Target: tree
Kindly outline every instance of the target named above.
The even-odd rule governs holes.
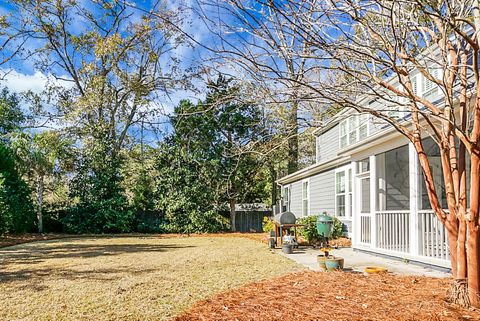
[[[206,218],[227,208],[230,214],[231,229],[235,231],[235,207],[238,202],[261,202],[268,196],[265,186],[265,160],[255,154],[255,148],[260,143],[263,128],[260,126],[261,114],[259,107],[242,99],[244,94],[241,86],[220,75],[217,80],[208,83],[208,92],[205,100],[194,104],[188,101],[182,101],[176,108],[171,120],[173,131],[162,150],[159,159],[161,160],[159,189],[161,195],[172,195],[171,199],[163,202],[163,207],[176,205],[167,209],[167,217],[179,219],[183,217],[186,222],[190,222],[191,214],[184,211],[189,208],[191,213],[205,213]],[[170,215],[170,211],[177,214]]]
[[[73,172],[75,185],[93,184],[92,189],[101,191],[98,195],[86,195],[81,191],[72,191],[81,201],[77,204],[77,210],[70,213],[69,222],[73,222],[71,215],[82,212],[79,205],[89,206],[87,212],[110,214],[105,208],[107,202],[111,206],[119,206],[112,211],[116,213],[126,208],[123,186],[112,187],[112,183],[121,185],[122,179],[120,168],[123,164],[122,149],[135,142],[137,138],[133,133],[139,124],[153,120],[161,111],[155,102],[166,98],[171,90],[188,86],[189,82],[181,68],[175,51],[185,43],[184,38],[169,24],[165,24],[152,16],[164,16],[177,25],[182,25],[182,15],[159,3],[152,5],[151,11],[142,14],[129,8],[123,1],[56,1],[52,0],[42,1],[28,0],[24,1],[12,1],[17,19],[10,27],[19,28],[35,40],[31,45],[28,58],[34,59],[37,69],[52,78],[39,104],[47,103],[57,108],[54,117],[77,146],[78,157]],[[109,222],[97,228],[109,230],[112,223],[104,216],[101,221]],[[93,208],[85,201],[93,196],[98,202]],[[112,193],[105,193],[102,189],[108,187],[112,189]],[[120,231],[128,230],[123,223]],[[100,196],[114,198],[101,200]]]
[[[367,113],[391,125],[412,143],[418,154],[430,203],[438,219],[445,225],[448,235],[454,281],[450,299],[461,304],[480,306],[480,151],[480,102],[476,97],[480,93],[478,59],[480,44],[477,34],[480,29],[480,14],[477,0],[431,1],[426,0],[410,1],[373,0],[369,1],[330,1],[322,2],[303,0],[278,2],[248,1],[243,5],[250,11],[240,10],[245,20],[262,15],[279,16],[289,21],[289,24],[276,23],[276,27],[309,43],[308,55],[297,48],[284,47],[289,56],[305,58],[306,74],[301,80],[280,72],[276,64],[265,66],[260,57],[249,55],[247,50],[240,48],[236,51],[256,68],[267,71],[280,82],[293,81],[301,87],[303,97],[308,97],[320,106],[333,106],[353,109],[361,113]],[[424,147],[424,137],[431,137],[439,147],[443,174],[439,183],[432,173],[428,152]],[[444,99],[440,104],[431,96],[418,94],[414,73],[420,73],[425,79],[425,86],[438,89]],[[448,210],[443,208],[439,198],[441,192],[435,187],[444,184]],[[314,9],[313,16],[304,15],[306,9]],[[249,23],[245,23],[248,32],[254,35]],[[275,53],[275,49],[269,49],[266,55]],[[230,7],[237,8],[236,1]],[[363,99],[373,103],[364,104]]]
[[[282,110],[278,114],[284,122],[283,130],[288,149],[288,163],[287,167],[289,175],[299,169],[299,143],[298,136],[302,127],[308,124],[309,103],[310,98],[302,88],[301,84],[305,82],[310,71],[307,62],[312,51],[310,40],[301,36],[306,32],[301,29],[298,19],[313,19],[317,17],[318,11],[314,2],[309,5],[297,6],[297,14],[288,16],[283,15],[267,2],[259,1],[228,1],[222,2],[206,0],[202,0],[199,16],[205,22],[220,41],[218,47],[206,46],[218,55],[217,59],[223,62],[232,63],[242,68],[231,67],[237,72],[241,73],[243,78],[247,79],[255,84],[255,91],[251,93],[260,101],[277,109],[281,106]]]
[[[20,127],[25,120],[25,116],[20,107],[18,97],[14,94],[10,93],[7,88],[3,88],[0,93],[0,138],[4,140],[8,139],[9,134],[20,129]]]
[[[12,144],[23,170],[30,178],[33,188],[36,192],[36,208],[38,232],[43,234],[43,206],[45,190],[45,178],[52,178],[66,168],[68,164],[67,158],[71,153],[70,147],[70,142],[62,137],[60,133],[55,131],[43,131],[43,132],[31,135],[24,133],[14,136]]]
[[[11,232],[30,232],[35,225],[33,212],[33,208],[30,196],[30,190],[27,185],[22,179],[18,169],[18,164],[11,148],[11,137],[19,131],[25,119],[25,117],[19,105],[19,101],[16,95],[10,93],[4,88],[0,94],[0,233]]]
[[[19,233],[24,232],[31,232],[35,226],[35,217],[33,207],[30,196],[31,192],[27,184],[21,178],[15,166],[15,158],[11,150],[7,145],[0,141],[0,234],[11,232]]]
[[[221,199],[227,202],[230,212],[231,228],[235,232],[236,204],[246,200],[253,186],[252,179],[262,166],[261,161],[253,156],[254,147],[261,139],[261,114],[258,106],[242,99],[242,87],[220,75],[217,81],[208,83],[210,90],[203,106],[211,113],[211,125],[215,135],[210,147],[217,159],[219,175],[218,195],[221,195]]]

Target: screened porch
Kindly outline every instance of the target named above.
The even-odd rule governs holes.
[[[431,210],[417,155],[412,145],[408,144],[360,160],[352,163],[354,174],[354,223],[354,246],[358,248],[447,267],[449,263],[449,254],[447,234],[444,228]],[[446,208],[446,204],[438,146],[431,140],[425,140],[424,144],[427,149],[439,196]]]

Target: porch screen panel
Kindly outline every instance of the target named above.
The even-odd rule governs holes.
[[[365,178],[361,179],[361,212],[364,213],[370,213],[370,178]]]
[[[386,204],[386,210],[393,211],[399,211],[408,210],[410,205],[409,202],[410,193],[409,182],[409,153],[408,144],[385,153],[385,175],[386,193],[385,198]]]
[[[432,174],[434,181],[435,187],[440,203],[444,209],[448,208],[447,204],[446,195],[441,162],[440,154],[440,150],[437,144],[431,138],[425,138],[422,142],[425,151],[428,158]],[[421,183],[421,201],[420,208],[423,210],[431,209],[426,186],[423,175],[420,177]],[[468,179],[470,175],[469,176],[467,172]],[[470,186],[467,184],[467,188]]]

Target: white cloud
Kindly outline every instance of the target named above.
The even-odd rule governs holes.
[[[2,70],[1,72],[5,74],[1,83],[3,85],[7,87],[10,91],[18,93],[23,92],[30,90],[36,93],[42,92],[48,84],[52,84],[52,83],[66,87],[70,87],[72,85],[70,83],[63,81],[59,81],[55,79],[50,75],[46,75],[39,71],[37,71],[33,74],[26,74],[13,70],[8,71]]]

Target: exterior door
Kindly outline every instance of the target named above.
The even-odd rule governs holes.
[[[371,245],[371,224],[372,216],[370,204],[371,195],[371,191],[370,176],[368,172],[366,173],[362,173],[357,176],[357,188],[358,194],[357,202],[359,230],[359,236],[358,241],[362,244],[367,245]]]

